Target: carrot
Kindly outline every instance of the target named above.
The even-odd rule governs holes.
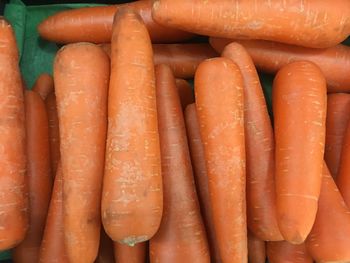
[[[307,239],[306,244],[307,249],[316,262],[350,262],[350,249],[349,251],[350,243],[350,213],[349,209],[345,204],[343,199],[326,165],[324,165],[321,191],[316,219],[311,232]]]
[[[46,263],[68,263],[68,259],[64,245],[63,218],[63,192],[62,171],[61,166],[59,163],[56,174],[48,213],[46,221],[46,224],[40,249],[39,257],[39,261],[35,262]]]
[[[182,79],[176,79],[176,85],[180,98],[181,105],[183,110],[185,110],[187,105],[194,103],[194,94],[191,86],[186,80]]]
[[[248,232],[248,262],[253,263],[265,263],[266,261],[266,245],[264,241],[258,238],[253,234],[249,231]]]
[[[275,42],[259,40],[234,40],[215,38],[210,38],[210,43],[219,53],[228,44],[233,41],[236,41],[244,46],[252,58],[257,68],[262,71],[269,73],[275,73],[284,66],[292,62],[306,60],[315,63],[321,70],[327,81],[329,92],[350,92],[350,75],[347,73],[350,66],[350,47],[340,44],[329,48],[319,49],[308,48],[284,44]]]
[[[205,161],[203,144],[200,135],[200,130],[198,122],[198,118],[195,106],[195,104],[191,104],[186,107],[185,114],[185,118],[188,140],[194,175],[199,201],[200,206],[203,219],[207,232],[209,246],[211,258],[211,262],[216,263],[220,263],[221,261],[218,247],[218,243],[216,238],[213,219],[212,210],[210,203],[209,189],[208,182],[208,178]]]
[[[141,242],[132,247],[127,245],[118,243],[114,243],[114,249],[115,253],[116,263],[144,263],[146,259],[146,256],[147,242]]]
[[[204,225],[201,216],[193,178],[190,156],[187,142],[185,125],[179,96],[176,88],[175,79],[169,66],[159,64],[156,68],[156,93],[159,131],[160,135],[161,157],[164,194],[164,211],[160,227],[157,233],[150,241],[150,256],[151,262],[181,262],[185,260],[187,262],[210,262],[209,250]]]
[[[321,180],[325,139],[326,95],[326,82],[319,68],[311,62],[301,62],[292,62],[284,67],[277,73],[273,85],[273,103],[275,130],[275,141],[276,145],[275,156],[275,173],[277,212],[279,228],[285,240],[293,244],[301,244],[310,232],[316,216],[317,206],[321,185]]]
[[[1,147],[0,166],[0,251],[14,247],[24,239],[28,226],[28,194],[26,172],[26,155],[25,132],[24,104],[22,83],[18,64],[19,60],[15,37],[12,28],[4,18],[0,16],[0,111],[0,143]]]
[[[246,160],[247,164],[246,168],[247,178],[247,212],[248,228],[259,238],[263,240],[272,241],[284,240],[279,230],[277,220],[276,201],[274,177],[274,141],[272,127],[268,112],[264,95],[253,61],[243,46],[237,43],[232,43],[224,49],[222,56],[230,59],[237,64],[242,73],[244,84],[245,141],[246,149]]]
[[[295,245],[291,244],[286,241],[280,241],[276,242],[267,242],[267,254],[269,262],[270,263],[282,263],[286,262],[301,263],[313,263],[312,257],[310,255],[306,249],[305,243],[299,244],[300,245]]]
[[[42,73],[37,79],[33,86],[32,90],[39,93],[43,100],[45,100],[50,93],[54,91],[53,79],[52,76],[46,73]]]
[[[339,167],[341,158],[341,154],[343,145],[343,138],[344,138],[350,117],[350,95],[342,93],[337,93],[328,95],[327,104],[326,132],[325,160],[330,171],[333,177],[336,178],[339,172]]]
[[[51,194],[52,188],[52,179],[50,167],[49,145],[48,132],[48,120],[44,102],[38,93],[26,89],[25,94],[26,133],[27,151],[28,160],[27,167],[27,171],[29,190],[29,228],[25,238],[13,251],[13,259],[17,262],[38,262],[40,245],[42,240]]]
[[[187,40],[193,37],[194,35],[190,33],[160,25],[154,21],[151,14],[152,4],[153,0],[143,0],[125,4],[81,8],[62,11],[50,16],[39,24],[38,29],[40,36],[45,39],[59,43],[68,43],[86,41],[86,42],[103,43],[110,42],[112,33],[113,15],[122,8],[126,8],[134,11],[141,16],[149,32],[152,42],[157,43],[169,43]]]
[[[103,185],[102,208],[102,221],[107,234],[116,242],[131,245],[148,240],[153,236],[159,227],[162,214],[163,200],[159,139],[156,106],[154,66],[152,60],[152,47],[147,30],[139,16],[131,11],[126,10],[116,14],[112,37],[111,76],[109,88],[108,127],[105,171]]]
[[[50,146],[51,170],[53,175],[55,175],[57,170],[59,159],[60,161],[60,145],[59,130],[58,117],[57,112],[56,97],[54,91],[47,96],[47,97],[45,101],[47,114],[48,116],[49,140]]]
[[[116,261],[118,263],[120,262],[115,260],[114,253],[114,243],[106,233],[103,228],[102,226],[101,228],[100,239],[100,243],[98,255],[95,261],[95,263],[111,263]]]
[[[160,24],[204,35],[227,38],[256,39],[262,39],[303,46],[317,48],[331,47],[346,39],[350,33],[350,21],[346,18],[350,12],[350,3],[346,0],[335,0],[332,4],[319,0],[307,0],[299,1],[287,0],[263,1],[265,0],[253,1],[221,0],[220,2],[214,1],[190,0],[191,1],[171,0],[156,0],[153,5],[152,15],[155,21]]]
[[[100,210],[101,194],[107,124],[107,94],[109,75],[109,59],[99,47],[88,43],[79,43],[65,46],[57,53],[54,64],[54,78],[59,124],[61,161],[63,177],[63,192],[64,200],[63,205],[64,241],[69,261],[74,263],[85,262],[91,262],[96,258],[99,246],[101,219]]]
[[[195,88],[196,106],[203,145],[208,175],[209,189],[214,225],[220,254],[222,262],[247,262],[247,229],[246,225],[245,174],[244,120],[243,113],[244,106],[243,89],[243,80],[238,66],[226,58],[215,58],[203,62],[199,65],[195,77]]]

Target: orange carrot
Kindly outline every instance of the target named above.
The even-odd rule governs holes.
[[[12,255],[15,262],[38,262],[40,245],[42,240],[51,194],[52,188],[52,179],[50,167],[49,142],[48,135],[48,120],[44,102],[38,93],[32,91],[26,90],[25,95],[26,132],[27,152],[28,159],[27,166],[27,171],[29,190],[29,228],[25,238],[13,251]]]
[[[300,244],[298,245],[294,245],[289,243],[285,241],[279,241],[277,242],[267,242],[267,254],[269,262],[270,263],[282,263],[286,262],[297,263],[313,263],[312,257],[310,255],[306,249],[305,244],[305,243]]]
[[[134,11],[141,16],[149,32],[152,42],[157,43],[169,43],[187,40],[193,37],[194,35],[190,33],[160,25],[153,20],[151,13],[153,0],[143,0],[125,4],[105,6],[88,7],[62,11],[51,16],[46,19],[39,24],[38,29],[40,36],[48,40],[60,43],[68,43],[86,41],[86,42],[103,43],[110,42],[112,33],[113,15],[122,8],[126,8]]]
[[[326,82],[319,68],[314,63],[301,61],[292,63],[282,68],[277,74],[273,84],[273,103],[275,130],[276,158],[275,170],[277,211],[279,228],[286,241],[295,244],[302,244],[310,231],[315,220],[317,209],[317,205],[321,184],[325,138],[326,96]]]
[[[192,88],[188,82],[186,80],[182,79],[176,79],[176,86],[180,97],[180,101],[182,106],[182,109],[185,110],[187,105],[188,105],[194,102],[194,94]]]
[[[251,263],[265,263],[266,261],[266,246],[265,242],[256,237],[256,236],[249,231],[248,232],[248,262]]]
[[[203,219],[207,232],[211,258],[211,262],[216,263],[220,263],[221,261],[218,247],[218,243],[216,238],[213,219],[212,213],[212,209],[210,204],[210,200],[208,184],[208,178],[205,161],[203,144],[200,135],[200,130],[198,122],[198,118],[195,106],[195,104],[191,104],[186,107],[185,113],[185,117],[187,132],[189,146],[193,168],[195,182],[198,195],[199,199],[199,202]]]
[[[62,171],[61,166],[59,163],[57,170],[53,189],[47,217],[46,224],[42,241],[40,249],[39,258],[38,262],[43,263],[68,263],[68,259],[64,245],[63,220],[63,194]]]
[[[105,232],[103,228],[104,227],[101,227],[100,242],[99,250],[98,255],[95,261],[95,263],[111,263],[116,261],[118,263],[120,262],[115,260],[114,253],[114,244],[112,240],[110,238]]]
[[[316,262],[350,262],[350,249],[349,251],[350,243],[350,213],[349,209],[345,204],[343,199],[326,165],[324,165],[321,191],[316,219],[311,232],[307,239],[306,243],[307,249]]]
[[[0,146],[1,144],[0,164],[0,251],[13,247],[19,243],[24,239],[28,226],[28,194],[26,172],[26,164],[25,125],[23,95],[22,83],[18,64],[19,60],[15,37],[12,28],[4,18],[0,16],[0,111]]]
[[[116,263],[145,263],[146,257],[147,242],[141,242],[132,247],[127,245],[118,243],[114,243],[114,249],[115,253]]]
[[[107,94],[109,75],[109,59],[102,49],[92,44],[86,43],[79,43],[65,46],[57,53],[54,64],[54,77],[59,123],[61,161],[63,178],[63,192],[64,200],[63,204],[64,240],[69,261],[74,263],[85,262],[91,262],[96,258],[99,245],[101,220],[100,216],[101,191],[104,162],[107,121]]]
[[[327,107],[326,130],[325,161],[334,179],[338,175],[342,149],[343,145],[343,138],[344,138],[350,117],[350,94],[340,93],[336,93],[334,94],[329,94],[327,100]]]
[[[275,73],[284,66],[292,62],[306,60],[315,63],[322,71],[327,81],[329,92],[350,92],[350,74],[347,73],[350,66],[350,47],[340,44],[329,48],[321,49],[308,48],[284,44],[275,42],[259,40],[234,40],[243,45],[251,56],[257,68],[262,71],[269,73]],[[225,46],[233,41],[229,39],[214,38],[210,38],[210,43],[216,51],[221,52]]]
[[[213,1],[191,0],[187,1],[177,0],[156,0],[153,5],[152,15],[155,21],[162,25],[176,28],[204,35],[228,38],[255,39],[263,39],[309,47],[317,48],[321,48],[333,46],[344,40],[350,33],[350,22],[347,18],[350,11],[350,3],[346,0],[336,0],[331,3],[320,0],[305,0],[301,1],[285,0],[266,1],[262,0],[251,0],[245,1],[229,0]]]
[[[175,79],[169,66],[165,65],[158,65],[156,68],[156,94],[157,102],[158,122],[160,134],[162,173],[164,193],[164,211],[160,227],[157,233],[150,241],[150,256],[151,262],[184,262],[182,261],[203,263],[210,262],[209,250],[204,225],[201,216],[193,178],[190,156],[187,142],[185,125],[179,96],[176,88]]]
[[[222,56],[230,59],[237,64],[242,73],[244,84],[244,101],[245,135],[247,171],[247,213],[248,227],[256,236],[262,240],[273,241],[284,240],[280,232],[277,221],[276,201],[274,177],[274,140],[271,122],[268,113],[263,91],[254,65],[249,55],[243,46],[237,43],[232,43],[224,49]]]
[[[54,91],[53,79],[50,74],[44,73],[37,78],[37,79],[33,86],[32,90],[39,93],[43,100],[45,100],[50,93]]]
[[[195,88],[196,106],[201,136],[203,144],[207,170],[208,174],[209,190],[213,215],[214,226],[222,262],[247,262],[247,229],[246,225],[245,174],[244,120],[243,113],[244,106],[243,89],[243,80],[238,66],[226,58],[214,58],[201,63],[198,68],[195,77]]]
[[[153,236],[159,227],[162,214],[163,201],[159,139],[156,107],[154,65],[152,59],[152,47],[147,30],[139,16],[131,11],[126,10],[116,14],[112,37],[111,76],[109,88],[108,127],[105,171],[103,186],[102,209],[102,221],[107,234],[115,241],[125,244],[131,245],[148,240]]]

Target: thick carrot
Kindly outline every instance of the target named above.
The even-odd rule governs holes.
[[[245,169],[244,116],[243,80],[238,66],[226,58],[214,58],[201,63],[198,68],[195,77],[195,88],[196,106],[203,145],[208,175],[209,189],[214,224],[219,250],[222,262],[247,262],[247,239],[245,186],[246,188]]]
[[[185,110],[187,105],[194,103],[194,94],[190,84],[186,80],[182,79],[176,79],[176,85],[180,98],[181,105],[183,110]]]
[[[253,234],[249,231],[248,232],[248,262],[251,263],[265,263],[266,261],[266,242],[258,238]]]
[[[180,29],[204,35],[227,38],[256,39],[262,39],[303,46],[317,48],[331,47],[346,39],[350,32],[350,22],[347,17],[350,12],[350,3],[346,0],[336,0],[331,3],[321,0],[276,0],[272,1],[258,0],[249,0],[245,1],[235,0],[207,1],[197,0],[182,1],[181,0],[156,0],[153,5],[152,15],[155,21],[163,25]]]
[[[22,83],[18,64],[19,60],[18,53],[14,33],[11,26],[5,21],[3,17],[0,17],[0,117],[0,146],[1,144],[0,164],[0,251],[8,249],[18,244],[24,239],[28,226],[28,194],[26,172],[26,157],[24,103]]]
[[[304,243],[297,245],[290,244],[289,242],[285,241],[279,241],[275,242],[267,242],[267,255],[269,262],[270,263],[283,263],[287,262],[296,263],[313,263],[313,259],[312,258],[306,249],[305,243]]]
[[[281,232],[286,241],[295,244],[303,243],[310,231],[315,220],[318,204],[317,206],[321,185],[324,149],[325,141],[326,97],[326,83],[324,77],[318,67],[314,63],[301,61],[291,63],[284,67],[277,73],[273,85],[273,101],[275,137],[276,148],[275,153],[275,175],[278,224]]]
[[[208,178],[205,161],[203,144],[200,135],[200,131],[196,109],[195,104],[191,104],[186,107],[185,114],[185,118],[188,140],[191,158],[196,186],[197,191],[202,215],[203,219],[206,229],[207,233],[210,252],[211,262],[216,263],[220,263],[221,261],[218,247],[218,243],[216,238],[213,219],[212,210],[210,203],[209,189],[208,182]]]
[[[259,238],[263,240],[272,241],[283,240],[277,222],[276,199],[274,176],[274,141],[272,127],[268,112],[264,95],[255,66],[251,58],[243,46],[237,43],[232,43],[224,49],[222,56],[230,59],[237,64],[242,73],[244,84],[244,108],[246,157],[247,189],[247,216],[248,228]]]
[[[32,90],[39,93],[43,100],[45,100],[49,94],[53,92],[54,90],[54,85],[52,76],[46,73],[42,73],[37,79],[33,86]]]
[[[117,263],[119,262],[115,260],[114,253],[114,243],[106,233],[103,228],[102,226],[101,228],[100,239],[100,243],[98,255],[94,263],[111,263],[116,261]]]
[[[53,175],[56,175],[59,159],[60,161],[60,145],[59,128],[59,124],[57,112],[56,97],[54,91],[47,96],[47,97],[45,101],[47,114],[48,115],[49,133],[50,152],[51,164],[51,170]]]
[[[68,259],[64,245],[63,218],[63,192],[62,171],[61,166],[59,163],[57,170],[55,178],[53,190],[48,213],[46,221],[46,224],[40,249],[39,257],[39,261],[35,262],[46,263],[68,263]]]
[[[176,88],[175,79],[169,66],[159,64],[156,68],[156,94],[157,102],[158,122],[160,134],[161,158],[164,195],[164,211],[160,227],[157,233],[150,241],[150,258],[152,263],[161,262],[202,262],[210,262],[209,249],[204,225],[202,220],[194,183],[189,150],[186,135],[186,130],[179,96]]]
[[[114,243],[114,254],[116,261],[114,262],[119,263],[145,263],[146,257],[147,242],[141,242],[132,247],[127,245],[118,243]]]
[[[27,90],[25,92],[25,107],[27,154],[28,158],[27,167],[27,173],[29,189],[29,228],[25,238],[13,251],[12,255],[15,262],[38,262],[40,245],[42,240],[51,194],[52,188],[52,179],[50,163],[48,129],[48,120],[44,102],[39,93]]]
[[[327,165],[334,179],[338,175],[342,149],[343,145],[343,138],[344,138],[350,117],[350,94],[340,93],[336,93],[334,94],[329,94],[327,100],[327,107],[326,130],[326,136],[325,155],[324,157]]]
[[[168,43],[181,41],[190,39],[194,36],[193,34],[172,28],[162,26],[154,21],[151,14],[153,0],[142,0],[124,4],[106,6],[88,7],[63,11],[50,16],[39,24],[38,29],[40,36],[48,40],[60,43],[68,43],[86,41],[86,42],[103,43],[110,42],[112,33],[113,15],[124,7],[134,11],[141,16],[149,32],[152,42],[157,43]]]
[[[148,240],[153,236],[159,227],[162,215],[163,201],[159,140],[156,105],[154,66],[152,59],[152,47],[147,30],[139,16],[128,10],[116,14],[112,37],[111,76],[109,88],[108,127],[105,171],[103,187],[102,208],[102,216],[103,224],[107,234],[115,241],[126,244],[131,245]]]
[[[210,43],[219,53],[228,44],[235,41],[243,45],[251,56],[257,68],[262,71],[269,73],[275,73],[284,66],[292,62],[305,60],[313,62],[319,67],[326,78],[329,92],[350,92],[350,76],[347,71],[350,67],[350,47],[340,44],[329,48],[321,49],[308,48],[268,41],[260,40],[233,40],[217,38],[210,38]]]
[[[99,245],[101,220],[100,207],[103,170],[104,166],[106,132],[107,128],[107,94],[109,75],[109,59],[102,49],[92,44],[86,43],[79,43],[65,46],[57,53],[54,64],[54,77],[59,123],[61,162],[63,177],[63,186],[64,240],[69,262],[91,262],[96,258]]]
[[[350,212],[343,199],[326,165],[324,165],[321,191],[316,219],[311,232],[307,239],[306,244],[307,249],[316,262],[350,262],[350,249],[349,251],[350,243]]]

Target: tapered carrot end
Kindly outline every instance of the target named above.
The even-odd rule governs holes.
[[[129,8],[121,8],[115,13],[113,21],[113,25],[115,25],[121,19],[126,16],[129,16],[143,23],[143,21],[141,17],[136,12]]]

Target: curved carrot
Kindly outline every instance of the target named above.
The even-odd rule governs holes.
[[[49,138],[50,148],[51,168],[52,174],[55,175],[57,170],[58,165],[60,158],[60,147],[59,126],[58,116],[57,112],[56,97],[54,91],[47,96],[47,97],[45,101],[48,118]]]
[[[115,262],[119,263],[119,261],[116,261],[114,255],[114,243],[106,233],[103,228],[102,226],[101,228],[100,239],[100,243],[98,255],[94,263],[110,263]]]
[[[218,243],[216,238],[213,219],[212,210],[210,203],[209,189],[208,182],[208,178],[205,161],[203,144],[200,135],[200,130],[198,120],[197,112],[194,104],[191,104],[186,107],[185,114],[185,118],[188,140],[192,163],[197,192],[199,198],[199,202],[204,223],[207,231],[211,260],[214,263],[220,263],[221,261],[218,247]]]
[[[326,83],[324,77],[318,67],[312,63],[300,61],[291,63],[284,67],[277,73],[273,85],[273,102],[276,150],[275,155],[275,176],[277,209],[279,229],[286,241],[295,244],[303,243],[310,231],[315,220],[319,195],[321,186],[321,180],[325,139],[326,95]]]
[[[102,221],[107,234],[115,241],[126,244],[131,245],[148,240],[153,236],[159,227],[162,214],[163,201],[159,139],[156,108],[154,67],[152,59],[152,48],[147,30],[139,16],[130,11],[117,12],[112,37],[111,77],[109,86],[108,127],[105,171],[103,185],[102,208]]]
[[[350,21],[346,19],[350,11],[350,3],[346,0],[336,0],[331,3],[320,0],[305,0],[301,1],[287,0],[276,0],[272,1],[258,0],[249,0],[245,1],[231,0],[212,1],[192,0],[188,1],[176,0],[156,0],[153,5],[152,15],[155,21],[163,25],[180,29],[204,35],[228,38],[255,39],[263,39],[309,47],[317,48],[321,48],[333,46],[346,39],[350,33]]]
[[[347,125],[347,127],[342,144],[341,156],[339,170],[336,180],[337,185],[344,200],[348,207],[350,208],[350,125],[350,121]],[[349,115],[349,112],[346,114]]]
[[[26,133],[27,151],[28,160],[27,165],[27,171],[29,190],[29,227],[25,238],[13,251],[12,255],[15,262],[38,262],[40,245],[42,240],[51,194],[52,188],[52,179],[50,167],[50,163],[48,129],[48,120],[44,102],[39,93],[27,90],[26,89],[25,94]]]
[[[324,157],[327,165],[334,179],[338,176],[342,150],[343,144],[343,138],[344,138],[350,117],[350,94],[340,93],[336,93],[334,94],[329,94],[327,100],[327,107],[326,130],[326,136],[325,155]]]
[[[24,239],[28,226],[28,194],[26,172],[26,156],[25,133],[25,125],[23,91],[19,67],[19,58],[14,33],[12,28],[4,18],[0,16],[0,106],[0,146],[1,144],[0,164],[0,251],[5,250],[15,246]]]
[[[116,259],[115,263],[145,263],[146,257],[147,242],[141,242],[132,247],[127,245],[118,243],[114,243],[114,254]]]
[[[245,161],[244,122],[243,111],[244,107],[243,88],[243,80],[238,66],[226,58],[215,58],[203,62],[199,65],[195,77],[195,88],[196,106],[201,136],[203,144],[207,170],[208,174],[209,190],[215,230],[222,262],[247,262],[247,241],[245,184]]]
[[[258,238],[253,234],[249,231],[248,232],[248,262],[251,263],[265,263],[266,261],[266,242]]]
[[[63,191],[62,172],[61,165],[59,164],[56,172],[53,190],[48,213],[46,221],[46,224],[41,245],[40,247],[39,260],[38,262],[43,263],[68,263],[68,259],[64,245],[63,218]]]
[[[306,244],[307,249],[316,262],[350,262],[350,249],[349,251],[350,243],[350,213],[349,209],[345,204],[343,199],[326,165],[324,165],[321,191],[316,219],[311,232],[307,239]]]
[[[158,119],[160,137],[162,172],[164,195],[164,211],[160,227],[156,234],[150,241],[150,256],[151,262],[181,262],[185,260],[189,262],[196,262],[201,263],[210,262],[209,250],[204,225],[201,216],[193,178],[190,156],[187,142],[185,125],[179,96],[177,92],[174,76],[169,66],[159,64],[156,68],[156,92]]]
[[[186,80],[182,79],[176,79],[176,85],[180,98],[181,105],[183,110],[185,110],[187,105],[194,103],[194,94],[191,86]]]
[[[276,198],[274,176],[274,141],[272,127],[268,112],[264,95],[255,67],[251,58],[243,46],[237,43],[227,45],[223,52],[222,56],[230,59],[237,64],[242,73],[244,84],[245,143],[246,145],[246,160],[247,164],[246,168],[247,178],[247,213],[248,227],[256,236],[262,240],[271,241],[283,240],[277,223]]]
[[[59,123],[61,160],[63,177],[63,192],[64,200],[63,204],[64,222],[64,240],[69,262],[91,262],[96,258],[99,246],[101,219],[100,209],[102,180],[104,164],[107,121],[107,94],[109,75],[109,60],[107,55],[97,46],[87,43],[79,43],[65,46],[57,53],[54,64],[54,77]]]
[[[50,74],[44,73],[37,78],[37,79],[33,86],[32,90],[39,93],[43,100],[46,100],[47,96],[52,92],[54,91],[54,86],[53,79]]]
[[[267,242],[267,255],[269,262],[270,263],[282,263],[286,262],[301,263],[313,263],[313,259],[312,258],[306,249],[305,243],[304,243],[297,245],[290,244],[289,242],[285,241],[280,241],[276,242]]]
[[[340,44],[329,48],[321,49],[308,48],[284,44],[275,42],[259,40],[235,40],[216,38],[210,38],[210,43],[217,52],[220,52],[225,46],[233,41],[236,41],[244,46],[253,59],[254,63],[259,70],[269,73],[275,73],[284,66],[292,62],[299,61],[310,61],[316,64],[321,70],[327,81],[329,92],[350,92],[350,75],[347,73],[350,66],[350,47]]]
[[[181,41],[190,39],[194,36],[193,34],[172,28],[162,26],[154,21],[151,14],[153,0],[142,0],[124,4],[106,6],[90,7],[81,8],[63,11],[50,16],[39,24],[38,29],[40,36],[48,40],[60,43],[68,43],[86,41],[84,42],[105,43],[110,42],[112,33],[112,27],[114,14],[123,8],[126,8],[134,11],[141,16],[149,32],[152,42],[157,43],[168,43]]]

